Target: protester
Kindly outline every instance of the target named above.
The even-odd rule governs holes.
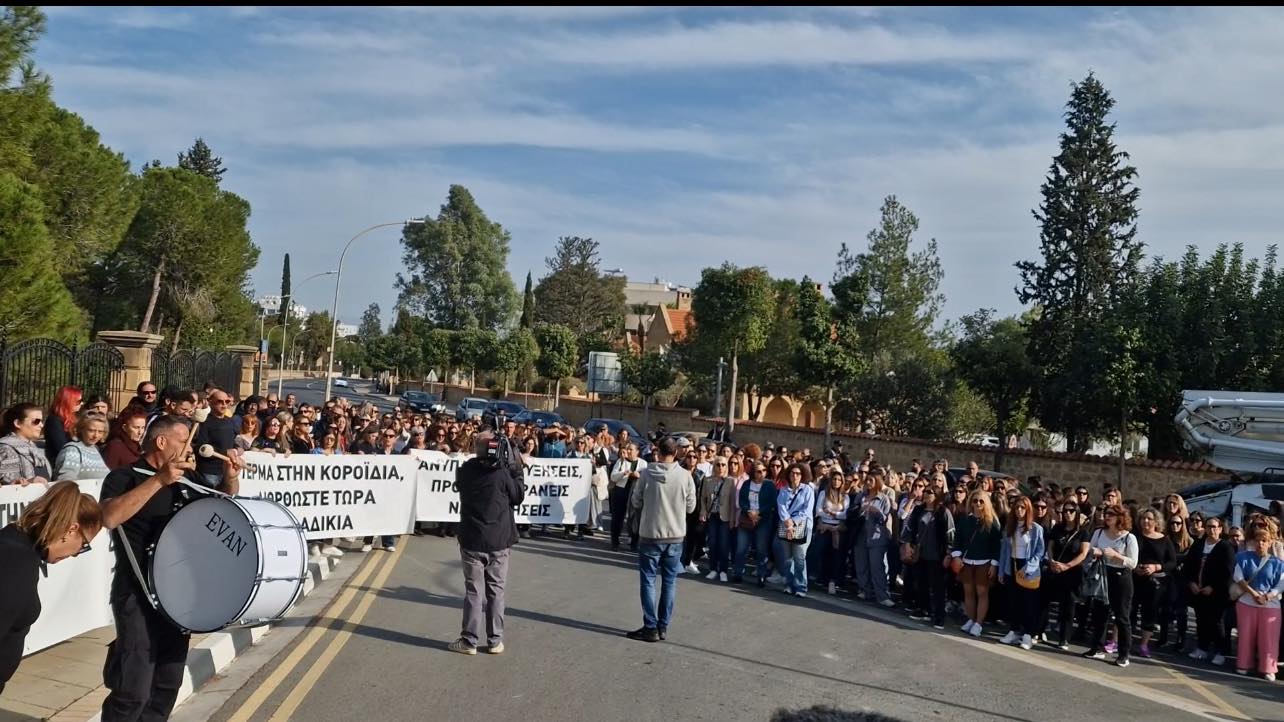
[[[853,511],[861,517],[862,534],[854,541],[855,570],[862,597],[867,601],[874,602],[886,607],[894,607],[895,603],[891,598],[888,586],[887,552],[891,537],[891,523],[892,503],[885,492],[887,472],[879,467],[870,471],[868,482]]]
[[[44,432],[45,447],[44,452],[52,468],[56,466],[55,461],[63,447],[71,441],[77,420],[77,415],[81,408],[82,392],[80,388],[73,386],[63,386],[58,390],[49,412],[45,417]]]
[[[264,451],[274,454],[280,453],[288,456],[291,452],[291,448],[283,431],[283,424],[279,418],[272,416],[261,422],[263,426],[261,435],[254,440],[253,450]]]
[[[1075,615],[1075,600],[1082,580],[1083,564],[1091,551],[1089,532],[1085,527],[1080,509],[1072,496],[1068,495],[1060,504],[1059,520],[1053,529],[1048,546],[1047,571],[1041,580],[1042,604],[1040,630],[1045,629],[1050,618],[1051,605],[1056,604],[1058,610],[1057,645],[1062,651],[1069,651],[1070,634]]]
[[[620,444],[620,456],[613,467],[610,476],[612,484],[610,495],[611,527],[611,548],[618,551],[629,509],[629,501],[634,487],[648,463],[638,458],[638,446],[627,440],[627,431],[621,431],[621,438],[626,440]],[[639,545],[638,537],[630,529],[630,549],[636,551]]]
[[[629,496],[629,510],[638,517],[640,588],[644,626],[627,634],[630,639],[655,642],[666,638],[675,603],[677,578],[679,574],[682,542],[686,534],[686,516],[696,509],[697,501],[692,474],[675,463],[677,444],[673,437],[665,437],[654,446],[655,462],[642,470]],[[661,587],[657,606],[655,585],[658,572]]]
[[[240,430],[235,439],[234,447],[246,452],[255,448],[255,443],[259,436],[260,424],[258,417],[255,413],[247,413],[241,416]]]
[[[7,484],[23,485],[46,482],[53,476],[47,458],[35,443],[41,436],[45,420],[39,407],[30,403],[18,403],[8,409],[2,418],[4,436],[0,437],[0,485]]]
[[[27,505],[17,521],[0,529],[0,566],[6,582],[0,587],[0,694],[16,670],[23,656],[25,637],[42,612],[37,587],[44,564],[53,564],[89,551],[91,542],[103,526],[100,506],[92,496],[82,493],[75,481],[62,481],[52,485],[42,496]]]
[[[448,646],[451,651],[474,656],[482,639],[484,620],[488,654],[502,654],[505,649],[503,641],[507,575],[511,548],[519,541],[512,508],[522,502],[524,493],[520,468],[491,457],[491,444],[497,439],[489,431],[474,438],[474,456],[459,467],[456,474],[460,503],[458,537],[465,581],[464,611],[460,638]]]
[[[1109,617],[1117,635],[1117,657],[1114,663],[1121,668],[1130,664],[1131,636],[1130,616],[1133,593],[1133,571],[1138,561],[1138,541],[1131,533],[1132,521],[1128,511],[1119,504],[1106,505],[1103,511],[1105,526],[1094,531],[1090,543],[1093,558],[1104,560],[1108,595],[1108,600],[1093,599],[1091,614],[1093,629],[1090,647],[1082,656],[1094,659],[1105,659],[1107,621]],[[1108,491],[1104,498],[1111,498]]]
[[[835,472],[828,476],[828,485],[819,494],[815,514],[815,543],[820,547],[820,572],[817,578],[818,583],[826,587],[828,593],[832,595],[836,593],[838,585],[844,581],[847,555],[850,545],[847,523],[851,499],[847,493],[842,472]]]
[[[114,547],[116,554],[110,600],[116,628],[116,640],[109,646],[103,678],[109,693],[102,705],[102,722],[138,721],[146,710],[149,719],[166,719],[174,707],[184,674],[190,636],[152,608],[144,582],[134,575],[127,548],[135,559],[147,559],[149,547],[176,510],[198,496],[190,487],[176,483],[182,477],[198,485],[208,482],[195,472],[195,464],[190,458],[190,428],[187,419],[168,415],[153,420],[144,443],[144,456],[131,465],[112,471],[104,480],[101,495],[103,526],[121,535]],[[217,490],[234,496],[239,490],[240,453],[233,449],[224,463],[224,474]]]
[[[1159,511],[1152,509],[1141,510],[1138,519],[1138,554],[1137,565],[1134,571],[1134,607],[1140,622],[1138,654],[1144,658],[1150,658],[1152,654],[1149,644],[1159,618],[1171,576],[1177,567],[1177,552],[1172,542],[1162,529],[1162,517]]]
[[[961,630],[977,638],[983,634],[983,625],[989,610],[989,590],[996,576],[1001,548],[1002,533],[988,493],[978,489],[969,493],[967,501],[968,513],[958,521],[951,556],[958,561],[950,563],[963,587],[966,621]]]
[[[150,381],[144,381],[139,383],[136,389],[136,396],[130,401],[129,406],[139,406],[148,417],[158,408],[158,390],[156,384]]]
[[[1002,540],[998,570],[998,581],[1009,588],[1007,616],[1012,628],[1000,641],[1006,644],[1019,643],[1022,649],[1029,650],[1033,647],[1034,637],[1041,633],[1039,622],[1040,611],[1038,590],[1045,553],[1044,528],[1035,522],[1033,504],[1028,497],[1020,496],[1011,510]]]
[[[99,445],[107,436],[107,420],[104,415],[94,412],[84,412],[78,416],[75,428],[75,440],[65,445],[58,455],[54,465],[56,480],[100,479],[105,477],[109,470],[99,450]]]
[[[1269,681],[1275,681],[1279,651],[1281,616],[1281,596],[1284,592],[1284,561],[1272,553],[1279,536],[1268,524],[1251,527],[1252,540],[1251,548],[1241,552],[1236,557],[1231,594],[1236,597],[1236,608],[1239,643],[1236,659],[1237,674],[1247,674],[1256,659],[1258,671]]]
[[[699,498],[698,517],[707,530],[706,543],[706,554],[709,561],[710,570],[706,578],[710,580],[729,581],[728,572],[730,568],[730,523],[734,510],[733,497],[735,493],[735,480],[728,475],[729,460],[720,458],[714,462],[713,476],[704,482]]]
[[[238,425],[231,413],[233,406],[232,396],[222,389],[211,388],[206,398],[212,411],[196,432],[193,442],[193,451],[199,451],[205,445],[209,445],[216,454],[226,455],[229,450],[236,448],[236,438],[238,431]],[[205,457],[198,454],[196,460],[196,469],[198,474],[205,478],[207,485],[216,486],[221,482],[223,474],[223,461],[215,456]]]
[[[806,555],[811,539],[816,503],[814,489],[810,484],[804,483],[805,474],[803,465],[795,463],[787,470],[788,485],[779,491],[776,502],[777,514],[779,518],[777,537],[777,554],[781,562],[781,574],[785,580],[785,592],[801,598],[806,598],[808,580],[806,562]]]
[[[130,405],[117,419],[110,438],[103,452],[103,457],[106,467],[112,471],[131,464],[142,455],[141,445],[147,429],[147,416],[143,407]]]
[[[1204,541],[1192,545],[1183,564],[1189,597],[1195,610],[1197,636],[1196,647],[1189,657],[1196,660],[1210,659],[1215,666],[1223,666],[1229,647],[1223,620],[1224,612],[1229,603],[1229,593],[1236,561],[1234,549],[1229,541],[1221,538],[1224,526],[1220,517],[1209,517],[1203,523]]]
[[[925,487],[922,498],[923,502],[912,518],[910,536],[917,558],[911,566],[916,578],[915,588],[917,595],[909,618],[919,621],[929,621],[935,629],[944,629],[946,609],[946,579],[948,563],[955,533],[954,517],[942,501],[944,491],[933,484]]]
[[[734,562],[731,568],[733,581],[741,583],[749,549],[754,549],[756,567],[755,576],[759,587],[764,587],[767,576],[773,538],[777,524],[777,501],[778,491],[768,473],[770,468],[762,462],[755,464],[755,472],[750,480],[740,486],[736,507],[740,510],[737,522]],[[726,462],[719,459],[720,468],[726,468]],[[723,506],[720,498],[720,511],[728,511],[727,507]]]
[[[1183,579],[1183,563],[1193,542],[1186,529],[1185,501],[1180,506],[1181,514],[1170,514],[1166,522],[1166,535],[1173,546],[1178,561],[1165,586],[1161,608],[1159,646],[1164,646],[1169,640],[1170,629],[1174,630],[1172,642],[1173,651],[1183,651],[1185,647],[1188,618],[1188,598],[1187,585]],[[1174,506],[1169,499],[1168,504],[1170,510]]]

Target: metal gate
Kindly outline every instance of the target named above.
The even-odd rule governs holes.
[[[242,366],[240,354],[228,352],[179,350],[169,355],[159,351],[153,352],[151,380],[159,388],[187,389],[200,391],[209,383],[238,396]]]
[[[71,347],[52,339],[35,338],[8,345],[0,339],[0,409],[22,402],[31,402],[47,409],[52,403],[59,388],[70,385],[80,387],[86,395],[95,394],[106,396],[123,383],[124,356],[117,348],[105,343],[97,342],[83,348]]]

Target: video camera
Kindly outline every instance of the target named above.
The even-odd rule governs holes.
[[[495,414],[492,418],[492,436],[487,445],[486,452],[483,460],[495,468],[505,468],[520,475],[522,467],[520,456],[514,448],[511,440],[504,434],[503,429],[506,419],[503,414]]]

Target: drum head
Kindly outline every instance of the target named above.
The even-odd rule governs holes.
[[[194,632],[215,631],[238,619],[252,596],[260,570],[260,555],[255,531],[247,514],[233,500],[211,497],[192,502],[177,512],[163,528],[152,556],[150,574],[153,589],[163,613],[180,626]]]

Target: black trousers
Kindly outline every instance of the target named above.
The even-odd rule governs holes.
[[[183,680],[190,639],[190,635],[179,630],[152,608],[145,599],[132,591],[111,597],[111,606],[115,622],[116,638],[109,646],[104,671],[104,684],[111,691],[103,703],[101,719],[105,722],[161,722],[168,719],[174,706]]]
[[[1042,631],[1046,629],[1051,616],[1052,605],[1056,604],[1058,611],[1057,630],[1059,643],[1069,644],[1071,628],[1074,621],[1076,605],[1074,595],[1082,580],[1082,566],[1077,566],[1067,571],[1059,573],[1047,571],[1043,573],[1040,589],[1041,595],[1040,624],[1037,628]]]
[[[1040,632],[1039,622],[1040,616],[1040,589],[1028,589],[1022,587],[1016,582],[1015,571],[1025,567],[1026,559],[1013,560],[1013,569],[1005,584],[1008,588],[1007,619],[1012,630],[1019,633],[1037,636]],[[1044,581],[1042,573],[1040,579],[1040,588]]]
[[[1229,653],[1229,644],[1224,624],[1224,613],[1230,602],[1222,598],[1215,590],[1212,596],[1195,595],[1192,599],[1196,615],[1197,647],[1212,655]]]
[[[1108,605],[1098,601],[1094,602],[1092,612],[1093,628],[1092,649],[1099,650],[1104,644],[1107,625],[1107,617],[1111,618],[1118,631],[1117,642],[1119,654],[1125,658],[1129,656],[1131,641],[1131,633],[1130,616],[1133,592],[1133,573],[1129,570],[1106,566],[1106,573],[1109,601]]]
[[[913,565],[915,582],[914,588],[917,593],[917,606],[920,610],[929,611],[931,615],[933,624],[939,625],[943,624],[945,619],[946,579],[947,570],[942,566],[942,560],[931,560],[921,559]]]
[[[687,532],[684,542],[681,560],[683,567],[700,559],[704,554],[704,541],[707,531],[705,525],[700,523],[698,513],[687,514]]]
[[[1134,576],[1134,589],[1133,620],[1139,622],[1138,630],[1144,632],[1155,632],[1160,616],[1160,611],[1163,604],[1166,591],[1166,577],[1156,578],[1152,576]]]
[[[626,487],[622,488],[613,485],[610,489],[609,498],[611,517],[611,542],[613,547],[619,547],[620,539],[625,528],[630,493],[632,489],[632,481]]]

